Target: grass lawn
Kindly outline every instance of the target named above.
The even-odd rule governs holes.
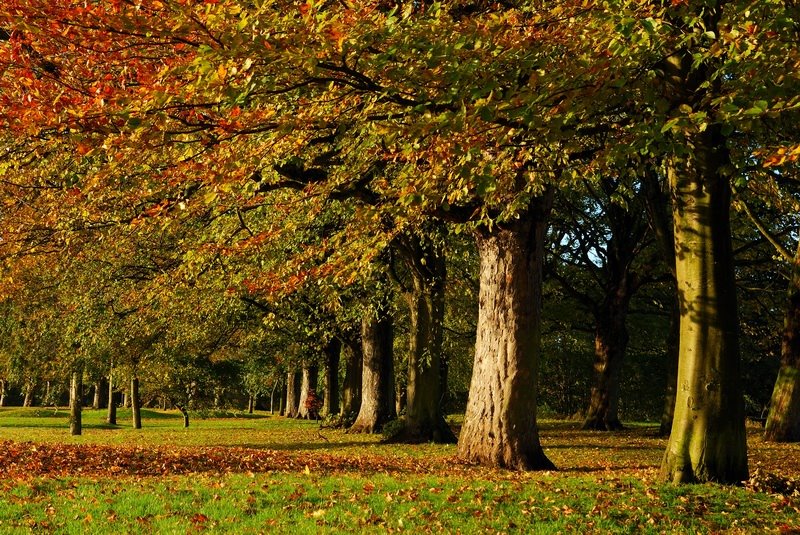
[[[465,465],[457,461],[455,446],[380,444],[380,437],[357,435],[261,413],[192,420],[192,427],[183,430],[178,412],[145,411],[142,431],[129,428],[129,411],[118,412],[119,427],[105,426],[103,411],[84,411],[84,435],[69,437],[66,410],[0,408],[0,533],[56,532],[61,533],[183,533],[204,531],[245,533],[386,532],[513,533],[611,532],[800,533],[800,495],[791,492],[800,476],[800,445],[770,445],[762,443],[758,429],[752,428],[749,440],[753,480],[743,488],[712,485],[675,486],[658,482],[658,466],[665,444],[653,426],[635,425],[620,433],[581,432],[574,423],[551,421],[541,423],[544,450],[560,469],[553,472],[518,473]]]

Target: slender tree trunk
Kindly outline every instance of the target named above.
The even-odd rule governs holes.
[[[781,364],[770,402],[770,410],[766,424],[764,439],[771,442],[800,442],[800,243],[798,248],[795,254],[789,285],[781,352]]]
[[[317,407],[319,403],[316,392],[318,383],[319,369],[317,365],[304,365],[302,369],[302,376],[297,418],[306,419],[317,419],[319,416]]]
[[[666,375],[667,379],[665,391],[665,396],[659,432],[660,436],[668,436],[670,432],[674,416],[677,393],[678,362],[679,352],[680,330],[680,322],[681,312],[676,289],[674,289],[674,282],[673,280],[674,298],[673,304],[670,316],[670,322],[668,336],[666,342]]]
[[[69,402],[70,400],[70,435],[81,435],[82,431],[82,401],[81,397],[82,387],[82,371],[80,368],[72,371],[71,377]]]
[[[0,380],[0,407],[5,407],[6,394],[7,386],[7,382],[4,380]]]
[[[618,413],[622,364],[629,337],[625,323],[625,312],[618,310],[612,310],[617,307],[605,307],[605,314],[598,315],[595,336],[594,382],[591,391],[590,402],[582,428],[586,430],[600,430],[615,431],[623,428]]]
[[[116,409],[117,409],[114,397],[114,369],[113,360],[112,360],[109,367],[108,384],[108,399],[106,423],[109,425],[117,425],[117,418]]]
[[[285,416],[289,418],[296,418],[299,413],[301,390],[302,376],[301,372],[293,371],[287,373],[287,396]]]
[[[664,479],[678,483],[699,481],[738,482],[748,478],[744,406],[740,372],[737,307],[729,215],[731,194],[729,180],[722,171],[730,166],[725,139],[715,124],[702,133],[690,135],[686,145],[693,147],[694,155],[672,156],[666,165],[673,198],[677,284],[681,308],[678,388],[673,424],[661,471]]]
[[[270,395],[270,414],[274,414],[274,403],[276,391],[278,392],[278,408],[280,413],[284,412],[283,411],[282,400],[281,395],[283,391],[282,381],[276,380],[272,388]],[[278,388],[280,385],[280,391]]]
[[[676,276],[675,255],[674,227],[670,214],[670,201],[669,197],[662,188],[657,174],[654,169],[648,169],[644,175],[642,182],[643,191],[650,223],[655,235],[657,243],[665,264],[672,277],[671,286],[673,296],[670,317],[670,322],[665,351],[666,377],[665,397],[660,426],[660,436],[668,436],[673,422],[677,389],[678,360],[680,331],[680,303],[675,280]]]
[[[93,384],[93,395],[92,410],[96,410],[100,408],[100,401],[101,385],[99,381],[98,381]]]
[[[131,378],[130,399],[132,414],[133,429],[142,429],[141,412],[141,403],[139,393],[139,379],[135,372],[134,373]]]
[[[397,247],[411,275],[412,283],[405,295],[410,313],[410,344],[408,356],[408,378],[406,392],[405,431],[395,439],[402,441],[450,443],[455,442],[456,438],[445,421],[442,409],[441,371],[445,297],[446,264],[443,249],[431,239],[411,234],[399,238]]]
[[[543,243],[547,217],[552,203],[552,193],[531,201],[531,208],[509,224],[496,225],[490,230],[480,229],[477,234],[480,269],[479,311],[473,372],[465,417],[458,444],[458,455],[465,460],[491,466],[523,470],[555,468],[540,446],[536,417],[537,407],[537,381],[540,346],[541,277],[544,252]]]
[[[388,298],[376,310],[366,313],[362,320],[362,352],[363,356],[361,402],[358,416],[348,432],[355,433],[379,433],[386,423],[396,418],[394,397],[393,344],[393,322],[389,311]]]
[[[128,389],[124,389],[122,395],[123,399],[122,400],[122,407],[128,409],[126,408],[130,408],[130,397],[128,391]]]
[[[190,423],[189,413],[185,405],[176,405],[176,407],[182,415],[183,419],[183,426],[184,428],[188,428]]]
[[[408,394],[407,388],[398,385],[396,388],[396,396],[395,403],[396,413],[399,415],[403,413],[407,408],[407,399],[408,401],[407,392]]]
[[[288,416],[288,405],[289,397],[288,393],[289,387],[288,381],[284,381],[281,387],[281,395],[280,400],[279,411],[281,416]],[[287,379],[289,377],[287,374]]]
[[[342,413],[346,415],[355,415],[360,408],[361,400],[361,390],[363,363],[363,358],[362,343],[360,337],[356,337],[356,339],[352,341],[348,339],[344,345],[345,353],[345,375],[343,389],[343,394]]]
[[[251,394],[248,397],[248,414],[253,414],[254,412],[255,400],[255,396]]]
[[[23,407],[33,407],[33,400],[35,385],[36,383],[26,382],[24,388],[24,394]]]
[[[324,393],[322,414],[323,416],[339,414],[339,367],[342,345],[339,339],[334,337],[325,345],[324,352],[326,358],[325,363],[325,378]]]

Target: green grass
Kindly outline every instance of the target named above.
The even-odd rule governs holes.
[[[188,475],[96,477],[78,474],[0,479],[0,533],[185,533],[202,531],[242,533],[392,532],[505,533],[697,533],[786,533],[800,529],[800,498],[765,494],[743,488],[712,485],[675,486],[658,482],[657,471],[665,440],[656,437],[652,426],[637,425],[619,434],[579,432],[573,423],[545,421],[542,426],[542,440],[547,453],[561,469],[557,472],[517,473],[454,464],[455,446],[380,444],[379,437],[347,434],[337,430],[319,429],[319,425],[260,414],[256,417],[193,419],[191,428],[183,430],[179,413],[147,411],[142,431],[130,429],[123,410],[116,428],[103,428],[104,411],[86,411],[84,436],[69,437],[65,411],[34,409],[0,409],[0,440],[119,446],[121,456],[133,445],[179,451],[197,446],[221,448],[233,456],[243,447],[280,450],[311,460],[316,455],[402,459],[405,463],[369,464],[372,468],[342,467],[259,473],[197,473]],[[753,466],[793,477],[799,477],[800,445],[765,446],[754,429],[750,439]]]

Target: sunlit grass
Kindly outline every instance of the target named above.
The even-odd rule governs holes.
[[[800,498],[758,493],[744,488],[714,485],[675,486],[658,482],[658,467],[666,443],[652,424],[634,424],[621,433],[581,432],[576,422],[543,421],[541,436],[546,453],[560,469],[556,472],[521,473],[456,465],[454,445],[420,445],[382,444],[379,436],[349,434],[342,430],[321,428],[318,422],[298,421],[264,413],[208,418],[193,416],[190,428],[184,429],[178,412],[146,410],[142,430],[131,429],[130,411],[119,410],[117,426],[105,426],[105,411],[84,411],[84,435],[70,437],[66,410],[0,408],[0,441],[119,446],[120,456],[130,452],[129,446],[190,452],[200,446],[239,455],[247,448],[279,451],[279,455],[298,456],[294,468],[258,473],[219,473],[203,470],[187,475],[97,477],[77,473],[0,480],[0,533],[54,531],[60,533],[184,533],[206,530],[237,533],[391,532],[529,533],[602,532],[634,533],[717,532],[750,533],[800,530]],[[760,429],[750,429],[751,466],[794,477],[800,476],[800,445],[766,445],[760,439]],[[324,454],[345,461],[309,469],[310,461]],[[350,459],[369,457],[372,463],[351,466]]]

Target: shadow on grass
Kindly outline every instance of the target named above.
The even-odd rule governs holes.
[[[356,441],[350,441],[346,442],[313,443],[251,443],[237,444],[235,448],[241,448],[261,450],[293,451],[291,452],[335,450],[371,445],[371,443],[360,442]],[[230,447],[230,445],[222,444],[221,447]]]
[[[550,444],[546,439],[541,441],[545,450],[550,449],[569,449],[567,450],[583,449],[623,451],[656,450],[664,450],[664,444],[642,445],[621,445],[615,444],[611,445],[607,444],[591,443],[583,443],[577,444],[573,443],[563,444]]]

